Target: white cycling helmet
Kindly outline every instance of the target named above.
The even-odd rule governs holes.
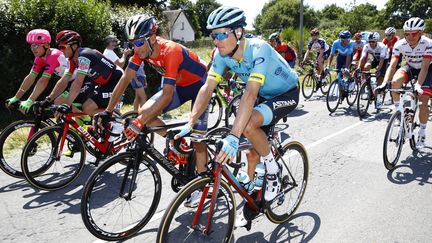
[[[206,26],[208,30],[211,30],[219,28],[233,28],[242,27],[246,26],[246,21],[245,23],[246,18],[243,10],[240,9],[236,7],[222,6],[212,12],[209,16],[207,20],[207,26]]]
[[[393,27],[388,27],[385,31],[385,35],[391,35],[396,33],[396,29]]]
[[[405,22],[403,27],[404,31],[424,31],[425,27],[425,24],[423,19],[416,17],[412,17]]]
[[[380,39],[380,36],[378,32],[373,32],[371,33],[370,33],[368,37],[368,41],[377,41],[377,43]]]

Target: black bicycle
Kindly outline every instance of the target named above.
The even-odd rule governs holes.
[[[373,103],[377,113],[381,107],[377,107],[377,103],[384,104],[385,97],[387,92],[385,91],[377,96],[374,95],[374,89],[376,85],[376,75],[368,71],[364,71],[356,73],[356,79],[365,81],[361,84],[357,99],[357,111],[360,118],[365,117],[368,111],[369,106]],[[374,82],[371,81],[374,79]]]
[[[109,159],[93,172],[85,185],[81,203],[81,215],[87,229],[95,236],[104,240],[123,240],[134,235],[147,224],[155,212],[161,198],[162,184],[161,176],[156,164],[158,164],[172,175],[171,186],[174,191],[178,191],[186,184],[197,176],[195,168],[195,158],[194,153],[187,155],[187,160],[177,161],[170,159],[169,152],[160,153],[146,137],[149,133],[180,126],[186,123],[177,123],[155,127],[145,127],[127,151]],[[207,136],[220,137],[229,133],[229,128],[218,128],[208,132]],[[166,150],[170,148],[169,141],[176,133],[172,131],[167,134]],[[209,149],[211,158],[216,154],[215,150]],[[240,167],[234,169],[235,175]],[[180,142],[176,139],[176,145]]]
[[[308,74],[304,77],[301,88],[304,98],[307,99],[311,98],[313,94],[314,93],[318,92],[319,89],[323,95],[326,95],[329,89],[331,81],[331,77],[330,73],[326,72],[323,73],[324,77],[321,78],[321,82],[318,78],[318,70],[317,72],[318,65],[315,63],[311,64],[308,64],[312,67],[311,68]]]

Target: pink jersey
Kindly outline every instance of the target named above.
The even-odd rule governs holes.
[[[68,67],[68,61],[60,50],[54,48],[50,48],[50,51],[47,57],[36,57],[32,68],[31,73],[36,76],[42,71],[44,71],[42,75],[46,77],[51,78],[52,74],[54,74],[60,77],[64,74],[65,71]]]

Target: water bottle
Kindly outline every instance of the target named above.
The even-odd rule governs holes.
[[[111,133],[109,138],[108,141],[111,142],[115,141],[120,135],[123,132],[124,128],[123,124],[116,122],[110,122],[111,128]]]
[[[255,186],[253,181],[251,181],[247,173],[243,171],[239,171],[239,172],[237,175],[237,180],[238,180],[240,185],[250,194],[254,191],[254,188]]]
[[[255,190],[261,190],[263,184],[265,173],[265,167],[264,163],[259,163],[256,165],[255,172]]]
[[[372,90],[374,90],[377,86],[377,81],[376,77],[372,77],[370,78],[371,82],[370,82]]]

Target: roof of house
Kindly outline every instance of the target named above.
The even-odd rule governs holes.
[[[170,32],[172,28],[176,22],[182,12],[185,12],[181,9],[177,9],[179,10],[169,10],[163,11],[164,16],[168,19],[168,25]],[[196,30],[194,26],[193,26],[189,20],[187,15],[184,13],[189,24],[192,28],[195,33],[196,31]]]

